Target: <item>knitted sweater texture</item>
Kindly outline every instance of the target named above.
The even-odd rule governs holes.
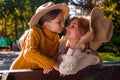
[[[13,63],[10,69],[36,69],[41,68],[45,69],[44,68],[48,69],[52,68],[52,67],[55,62],[56,60],[57,62],[58,54],[58,49],[59,41],[59,37],[57,33],[54,33],[50,31],[46,28],[43,28],[41,29],[37,27],[32,27],[34,28],[31,28],[27,37],[25,41],[25,43],[21,51],[19,56],[18,57]]]

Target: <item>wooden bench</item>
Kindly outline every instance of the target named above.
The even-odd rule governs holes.
[[[63,77],[64,76],[58,76],[60,75],[59,72],[58,72],[54,70],[50,72],[51,73],[45,75],[43,74],[41,69],[35,70],[25,69],[27,70],[10,70],[12,71],[6,70],[0,71],[0,80],[120,80],[120,65],[108,66],[104,65],[100,66],[96,65],[97,66],[90,66],[80,71],[75,75],[68,75],[67,77],[67,75]]]

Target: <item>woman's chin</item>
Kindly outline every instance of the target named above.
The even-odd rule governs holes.
[[[69,37],[69,35],[67,34],[64,35],[67,37]]]

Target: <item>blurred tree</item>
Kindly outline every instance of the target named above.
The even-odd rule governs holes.
[[[7,37],[11,35],[14,36],[14,34],[16,38],[17,37],[19,33],[18,30],[18,23],[21,22],[23,22],[21,21],[25,19],[21,19],[22,15],[23,14],[21,14],[24,8],[24,6],[22,6],[22,4],[20,0],[14,1],[16,0],[4,0],[2,3],[1,5],[0,3],[1,9],[0,13],[1,11],[0,15],[1,13],[0,17],[2,22],[1,24],[4,24],[2,26],[4,27],[6,35],[2,37]]]
[[[103,0],[103,4],[101,4],[98,6],[102,9],[106,16],[110,18],[113,22],[113,26],[114,30],[112,39],[110,40],[111,41],[103,45],[103,47],[101,47],[101,51],[102,49],[108,51],[112,51],[116,53],[118,55],[120,55],[120,7],[119,9],[120,4],[120,0]]]
[[[80,13],[77,14],[84,15],[89,15],[90,11],[95,7],[95,0],[69,0],[71,1],[74,6],[75,4],[76,9],[80,10]]]
[[[11,37],[13,39],[14,36],[17,40],[21,34],[22,36],[22,34],[24,31],[25,30],[28,28],[28,23],[30,19],[34,13],[37,7],[41,5],[46,2],[49,2],[50,0],[3,0],[4,1],[0,1],[0,26],[2,30],[1,32],[0,30],[0,32],[4,33],[4,35],[2,34],[3,37]],[[55,3],[67,3],[65,2],[69,0],[67,0],[52,0],[51,1]]]
[[[29,28],[28,24],[30,19],[34,13],[37,7],[41,5],[46,2],[51,1],[49,0],[0,0],[0,38],[1,36],[5,37],[9,37],[14,40],[13,41],[19,38],[19,36],[21,36],[25,30]],[[118,0],[103,0],[103,2],[100,1],[102,0],[51,0],[52,2],[57,3],[65,3],[69,5],[70,1],[72,3],[70,4],[77,6],[76,8],[75,6],[75,11],[78,7],[78,9],[83,9],[82,12],[84,14],[88,15],[90,11],[91,11],[93,7],[97,6],[101,8],[105,14],[105,15],[111,19],[112,19],[114,27],[114,33],[112,39],[107,43],[103,45],[100,49],[100,51],[104,50],[109,51],[115,51],[116,53],[120,53],[120,46],[119,48],[120,42],[120,37],[119,39],[120,33],[120,26],[119,28],[120,22],[120,11],[119,7],[120,5],[120,1]],[[80,7],[82,8],[79,8]]]

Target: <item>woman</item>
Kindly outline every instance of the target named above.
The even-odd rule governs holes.
[[[77,16],[72,19],[71,20],[66,28],[66,33],[65,35],[61,40],[59,51],[60,55],[59,59],[60,63],[60,65],[59,69],[60,73],[66,75],[75,74],[79,71],[87,67],[87,66],[100,64],[102,63],[102,59],[101,58],[96,51],[95,51],[91,49],[90,48],[89,42],[93,39],[94,35],[93,34],[93,29],[89,26],[90,24],[89,19],[86,17],[81,16]]]
[[[46,3],[37,8],[36,12],[32,17],[29,24],[30,28],[31,29],[27,31],[27,33],[22,36],[20,40],[21,52],[19,56],[13,63],[10,69],[12,70],[15,69],[43,69],[43,73],[45,74],[49,72],[53,69],[58,70],[58,60],[57,62],[58,56],[57,58],[58,52],[59,39],[58,32],[59,34],[62,30],[64,26],[64,22],[68,15],[69,11],[69,9],[67,5],[63,4],[56,4],[56,6],[53,2],[49,2],[47,3]]]
[[[100,72],[99,74],[99,70],[102,69],[100,65],[99,67],[97,64],[101,65],[100,64],[102,63],[102,59],[101,58],[96,51],[102,44],[103,43],[108,42],[112,37],[113,33],[112,20],[109,20],[111,19],[105,17],[104,13],[97,7],[96,7],[91,11],[89,21],[86,17],[78,16],[74,17],[70,22],[66,28],[66,32],[65,36],[61,39],[61,41],[59,49],[60,56],[59,60],[60,61],[60,65],[59,69],[60,73],[67,75],[69,75],[70,76],[65,76],[63,80],[69,80],[67,79],[74,80],[79,80],[94,79],[98,79],[95,75],[99,76],[100,73],[103,74]],[[103,78],[106,79],[109,77],[107,76]],[[70,75],[70,74],[74,74],[75,75]],[[61,57],[61,55],[62,55],[64,56]],[[97,65],[98,66],[93,66],[96,65]],[[100,79],[102,78],[98,78]]]

